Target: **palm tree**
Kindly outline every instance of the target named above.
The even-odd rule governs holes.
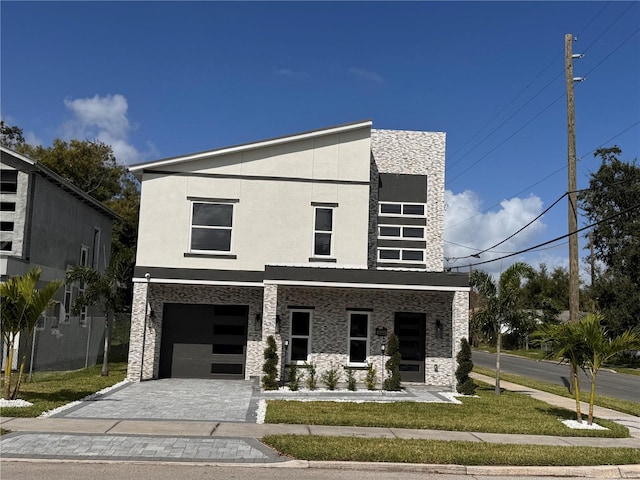
[[[55,279],[47,283],[42,289],[38,289],[37,285],[40,279],[41,271],[40,267],[34,267],[27,274],[10,278],[4,283],[0,284],[0,309],[2,332],[2,340],[6,348],[6,362],[4,376],[4,399],[17,399],[23,376],[28,348],[26,348],[21,362],[17,381],[12,393],[11,390],[11,378],[13,358],[15,353],[15,342],[19,332],[23,332],[30,341],[37,322],[41,315],[55,304],[53,298],[64,282]]]
[[[101,304],[105,315],[105,331],[103,360],[101,376],[109,376],[109,368],[108,364],[113,318],[123,305],[123,296],[126,286],[128,272],[131,267],[132,252],[128,250],[121,250],[113,256],[105,272],[99,272],[91,267],[76,265],[67,272],[66,279],[67,284],[78,282],[85,285],[84,291],[78,295],[72,307],[72,312],[76,314],[86,307]]]
[[[535,270],[528,264],[521,262],[516,262],[504,271],[500,276],[498,286],[490,275],[484,271],[474,270],[471,275],[471,283],[481,297],[479,309],[473,314],[473,322],[482,325],[485,332],[495,335],[497,351],[496,362],[496,381],[495,390],[496,394],[500,395],[500,363],[501,335],[503,325],[514,326],[523,322],[527,313],[519,307],[522,279],[527,278],[535,274]]]
[[[604,363],[619,353],[626,350],[632,350],[640,348],[640,330],[627,330],[618,336],[613,338],[609,338],[606,327],[601,325],[602,315],[596,313],[592,313],[583,318],[577,325],[577,329],[584,343],[585,353],[584,363],[585,369],[589,374],[591,381],[591,385],[589,403],[588,424],[591,425],[593,421],[593,409],[595,398],[596,381],[597,373]]]
[[[582,424],[582,418],[580,402],[579,371],[585,363],[586,351],[581,332],[579,332],[579,323],[566,323],[564,324],[544,324],[536,331],[535,336],[542,342],[547,344],[549,348],[547,355],[550,358],[558,360],[562,363],[568,363],[570,367],[570,382],[575,396],[577,421]]]

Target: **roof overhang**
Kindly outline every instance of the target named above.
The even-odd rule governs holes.
[[[168,284],[199,285],[256,286],[261,287],[268,284],[287,286],[377,289],[434,291],[470,291],[468,274],[458,273],[362,269],[348,268],[324,268],[281,266],[266,266],[264,271],[247,271],[171,268],[136,266],[133,281],[139,283],[144,282]],[[148,280],[145,274],[149,274]]]

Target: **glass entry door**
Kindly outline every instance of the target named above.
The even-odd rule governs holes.
[[[426,313],[400,312],[395,312],[395,334],[398,338],[401,357],[400,370],[401,378],[403,382],[425,382],[425,349]]]

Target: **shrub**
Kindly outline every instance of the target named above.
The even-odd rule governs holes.
[[[264,357],[265,361],[263,365],[263,373],[265,374],[262,378],[262,385],[265,390],[278,390],[278,384],[277,380],[278,370],[278,365],[279,361],[277,351],[277,347],[275,339],[272,335],[267,338],[267,346],[264,351]]]
[[[394,333],[389,336],[388,347],[388,352],[389,358],[385,365],[388,375],[388,376],[384,381],[383,388],[388,391],[396,391],[400,390],[401,376],[399,370],[401,358],[398,339]]]
[[[289,366],[288,386],[291,391],[295,391],[299,390],[301,380],[303,376],[302,372],[300,372],[296,364],[292,362]]]
[[[469,376],[469,374],[473,368],[473,363],[471,359],[471,350],[470,345],[466,338],[461,338],[460,349],[456,357],[458,365],[455,373],[457,381],[457,385],[456,388],[457,392],[466,395],[474,395],[477,386]]]
[[[340,379],[340,373],[337,368],[334,368],[332,364],[331,370],[330,369],[322,375],[322,380],[328,390],[335,390]]]
[[[309,390],[316,390],[317,386],[317,372],[315,364],[313,362],[309,363],[304,363],[307,368],[307,372],[306,385]]]
[[[369,363],[365,380],[366,386],[368,390],[376,390],[377,378],[377,372],[373,365]]]
[[[347,374],[347,378],[348,388],[351,391],[356,391],[357,389],[356,381],[355,377],[355,373],[353,369],[347,368],[346,370]]]

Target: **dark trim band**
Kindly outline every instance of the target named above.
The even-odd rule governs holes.
[[[196,172],[184,172],[160,170],[144,170],[142,173],[147,174],[167,176],[167,175],[174,176],[200,177],[209,178],[233,179],[248,180],[277,181],[311,183],[347,185],[370,185],[370,181],[348,180],[322,179],[299,178],[291,177],[283,177],[252,175],[228,174],[220,174]]]

